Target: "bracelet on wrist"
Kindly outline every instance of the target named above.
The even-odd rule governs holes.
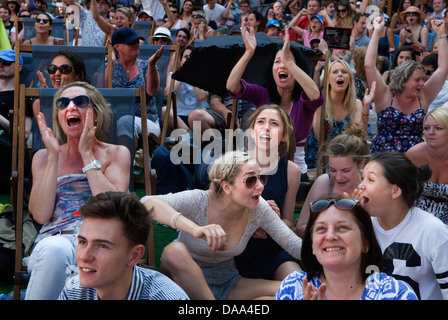
[[[438,40],[443,39],[444,39],[448,36],[446,35],[442,35],[444,36],[437,36],[437,38]]]

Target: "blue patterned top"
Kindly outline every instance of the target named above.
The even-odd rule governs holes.
[[[85,174],[68,174],[57,178],[57,185],[54,214],[47,223],[43,225],[35,241],[37,242],[44,238],[64,231],[73,230],[76,225],[81,218],[80,216],[74,216],[73,212],[79,210],[87,201],[92,194],[87,178]]]
[[[411,147],[423,141],[422,137],[423,129],[423,123],[426,113],[422,107],[409,114],[405,114],[391,106],[390,106],[378,113],[377,128],[377,134],[371,146],[371,153],[374,153],[382,151],[389,151],[406,152]]]
[[[113,75],[112,86],[115,88],[138,88],[142,85],[146,86],[146,82],[145,75],[148,70],[148,60],[137,59],[137,64],[139,72],[135,77],[130,80],[129,81],[126,72],[120,64],[118,59],[115,62],[113,68]],[[153,122],[158,123],[159,120],[157,110],[156,101],[155,97],[153,97],[147,94],[146,97],[147,107],[146,105],[147,113],[147,118]],[[139,99],[136,99],[135,104],[135,115],[141,118],[141,107]]]
[[[394,278],[383,273],[372,273],[366,280],[365,288],[361,298],[361,300],[419,300],[411,287],[405,282]],[[302,284],[303,278],[306,278],[306,273],[302,271],[297,271],[292,273],[283,280],[276,295],[276,300],[303,300],[303,295]],[[315,275],[310,282],[314,287],[319,288],[321,284],[320,276]]]

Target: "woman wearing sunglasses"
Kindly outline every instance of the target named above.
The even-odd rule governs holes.
[[[355,12],[352,7],[350,2],[347,0],[339,0],[336,6],[336,15],[333,21],[336,27],[351,28],[353,28],[353,23]]]
[[[421,52],[426,49],[428,41],[429,35],[428,28],[423,25],[425,21],[425,16],[423,12],[418,8],[414,6],[410,6],[404,11],[400,13],[400,19],[406,22],[407,28],[402,28],[399,34],[399,47],[407,45],[412,46],[417,52]]]
[[[365,167],[363,174],[363,180],[353,195],[367,211],[372,218],[374,229],[384,257],[384,272],[404,280],[413,288],[420,300],[448,300],[448,288],[446,284],[448,280],[448,229],[444,223],[433,215],[415,206],[424,188],[424,184],[431,176],[431,170],[428,165],[417,167],[403,153],[393,152],[382,152],[374,155]]]
[[[416,300],[417,297],[411,287],[405,282],[377,271],[383,268],[383,259],[380,247],[375,237],[370,216],[359,204],[357,200],[340,196],[325,197],[310,204],[310,217],[304,234],[301,258],[305,271],[296,271],[284,279],[276,295],[276,299],[283,300]]]
[[[313,184],[306,198],[300,213],[296,227],[296,232],[300,237],[304,237],[304,232],[310,215],[309,204],[328,193],[338,194],[342,195],[344,192],[351,194],[358,186],[362,180],[361,173],[364,166],[370,156],[369,146],[365,138],[365,134],[357,125],[352,124],[341,134],[332,139],[326,146],[322,146],[325,155],[328,159],[328,172],[319,176]]]
[[[254,144],[248,146],[249,153],[258,159],[262,172],[268,175],[268,180],[263,190],[262,195],[290,229],[293,225],[293,216],[295,208],[296,197],[300,183],[301,172],[299,166],[293,162],[295,147],[294,131],[293,124],[288,114],[276,104],[269,104],[256,109],[250,118],[249,128]],[[271,280],[283,280],[288,274],[300,269],[298,261],[277,244],[263,229],[258,229],[250,239],[244,252],[234,259],[239,272],[243,277],[252,278],[259,278]]]
[[[47,71],[50,76],[51,86],[54,88],[60,88],[67,84],[79,81],[90,83],[90,79],[87,75],[86,68],[83,59],[76,52],[63,50],[56,53],[50,63],[47,67]],[[49,87],[46,80],[43,75],[42,71],[36,71],[42,88],[47,88]],[[36,99],[33,104],[33,110],[35,117],[40,113],[40,100]]]
[[[41,45],[65,45],[64,39],[51,36],[51,32],[53,27],[53,23],[52,19],[50,15],[44,12],[39,12],[35,19],[34,27],[36,32],[36,36],[30,39],[25,40],[22,44]]]
[[[154,219],[180,230],[178,239],[164,248],[161,260],[161,271],[169,276],[185,290],[191,299],[251,299],[263,297],[273,298],[281,281],[242,278],[239,274],[233,258],[243,252],[249,239],[258,228],[262,228],[282,247],[296,258],[300,255],[301,241],[285,224],[261,196],[267,176],[261,175],[259,164],[245,152],[231,151],[214,160],[209,168],[210,188],[206,191],[197,189],[172,194],[156,196],[146,196],[141,200],[148,209],[154,208]]]
[[[53,130],[47,127],[45,119],[41,112],[36,118],[46,148],[37,151],[32,160],[33,183],[29,203],[29,209],[36,221],[42,225],[28,263],[28,270],[31,275],[25,299],[57,299],[67,279],[66,269],[76,265],[73,231],[80,221],[80,217],[74,213],[93,195],[107,191],[128,191],[130,174],[130,154],[126,147],[103,142],[105,133],[110,124],[111,111],[107,103],[96,88],[84,82],[73,82],[58,90],[54,97],[53,108]]]

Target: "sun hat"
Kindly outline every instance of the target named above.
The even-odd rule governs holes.
[[[165,38],[169,40],[170,44],[170,45],[174,45],[175,43],[171,36],[171,33],[169,29],[165,27],[158,27],[155,31],[153,35],[154,36],[149,37],[148,42],[149,43],[153,43],[153,39],[156,38]]]
[[[401,21],[405,21],[406,14],[409,13],[418,13],[419,15],[419,22],[423,22],[425,19],[425,15],[419,8],[414,6],[410,6],[404,11],[400,13],[400,17]]]

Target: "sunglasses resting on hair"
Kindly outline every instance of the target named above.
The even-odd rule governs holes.
[[[312,202],[309,206],[310,206],[310,211],[313,212],[320,212],[327,209],[331,204],[334,204],[336,208],[340,209],[341,210],[350,210],[354,208],[359,202],[358,200],[350,198],[344,198],[342,199],[323,199]]]

